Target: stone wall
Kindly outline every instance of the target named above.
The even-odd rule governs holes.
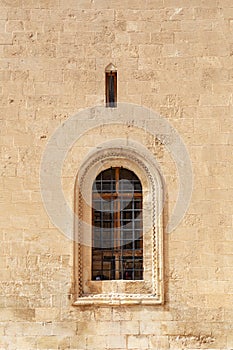
[[[232,349],[233,345],[232,325],[233,321],[233,254],[232,213],[233,195],[232,159],[233,131],[232,107],[233,47],[233,1],[227,0],[0,0],[0,187],[0,237],[1,241],[0,260],[0,350],[64,349],[76,350],[103,349],[119,350],[168,349]],[[40,161],[50,135],[68,118],[84,108],[104,104],[104,69],[112,61],[118,68],[118,101],[143,105],[162,115],[175,127],[185,142],[192,162],[194,181],[191,203],[182,222],[171,234],[165,232],[164,245],[165,305],[143,306],[76,307],[72,305],[73,267],[73,242],[60,232],[49,219],[42,202],[39,183]],[[116,128],[110,126],[89,131],[79,139],[69,153],[63,167],[62,179],[64,191],[69,202],[73,206],[75,177],[82,160],[89,150],[116,134]],[[117,133],[139,141],[151,150],[160,164],[165,179],[167,192],[164,220],[168,221],[174,207],[180,182],[175,167],[167,150],[154,139],[146,137],[132,126],[119,129]]]

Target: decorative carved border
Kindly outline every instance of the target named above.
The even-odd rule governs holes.
[[[74,255],[79,258],[75,268],[75,294],[74,305],[90,305],[94,304],[103,305],[107,304],[115,305],[148,304],[159,304],[163,303],[163,237],[162,216],[159,210],[162,205],[163,198],[162,187],[162,179],[157,167],[148,150],[148,156],[145,160],[145,154],[140,154],[139,150],[134,148],[128,147],[121,148],[117,147],[111,148],[103,148],[90,155],[80,168],[79,184],[78,185],[81,191],[78,191],[78,216],[80,219],[78,227],[78,241],[81,242],[82,236],[83,200],[81,193],[85,182],[93,167],[101,163],[102,167],[106,163],[110,164],[113,161],[118,160],[119,164],[125,160],[130,164],[135,164],[142,169],[148,182],[152,195],[152,236],[152,255],[151,259],[152,273],[152,293],[146,294],[107,293],[83,295],[83,278],[82,255],[82,245],[78,243],[75,244]],[[77,187],[75,191],[75,197],[77,194]]]

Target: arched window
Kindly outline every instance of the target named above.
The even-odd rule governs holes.
[[[142,186],[140,181],[136,175],[131,171],[122,167],[114,167],[103,171],[97,176],[94,182],[92,190],[92,280],[117,280],[121,279],[128,280],[143,280],[143,246],[142,199]]]
[[[105,86],[106,102],[106,106],[109,107],[116,107],[117,103],[117,70],[115,66],[111,63],[105,68]]]
[[[74,305],[90,305],[94,304],[105,305],[159,304],[163,302],[163,223],[162,208],[163,192],[161,178],[156,165],[151,158],[141,154],[135,142],[135,148],[127,147],[121,147],[121,143],[117,140],[108,145],[89,154],[81,166],[77,177],[75,189],[74,254]]]

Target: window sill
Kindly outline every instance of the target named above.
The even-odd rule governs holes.
[[[74,306],[97,305],[119,306],[124,305],[159,305],[163,304],[163,300],[160,296],[152,295],[145,295],[135,294],[131,295],[119,294],[110,294],[106,295],[102,294],[96,294],[94,295],[84,296],[77,299],[73,304]]]

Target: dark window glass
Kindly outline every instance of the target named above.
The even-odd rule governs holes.
[[[93,227],[92,232],[92,280],[113,280],[117,279],[136,280],[143,280],[143,253],[142,224],[142,187],[139,179],[133,172],[127,169],[118,167],[105,170],[98,175],[93,185],[92,194],[92,223]]]
[[[117,103],[117,72],[107,72],[105,73],[106,75],[105,79],[106,81],[106,106],[109,107],[116,107]]]

